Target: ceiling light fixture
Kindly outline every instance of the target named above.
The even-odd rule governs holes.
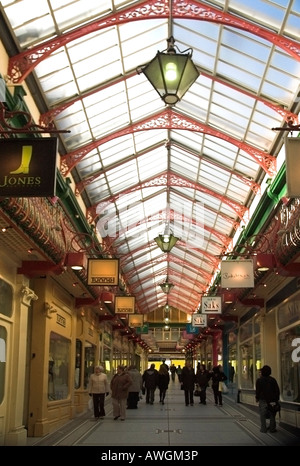
[[[169,21],[169,37],[167,40],[167,49],[161,52],[158,51],[156,56],[147,64],[140,68],[141,71],[146,77],[165,103],[167,105],[174,105],[181,100],[184,95],[196,80],[201,75],[191,59],[193,50],[191,48],[181,51],[175,44],[175,40],[172,34],[172,0],[170,0],[169,5],[170,16]]]
[[[13,228],[10,226],[3,226],[5,227],[1,227],[1,232],[5,233],[5,231],[6,233],[8,229]]]
[[[162,290],[165,294],[168,294],[174,286],[174,284],[170,282],[169,283],[168,277],[167,275],[166,280],[164,283],[160,284],[160,286]]]
[[[200,75],[198,70],[191,59],[193,50],[191,48],[181,51],[175,44],[175,40],[172,34],[172,0],[170,0],[169,5],[170,16],[169,21],[169,37],[167,40],[167,49],[161,52],[158,51],[156,56],[147,64],[138,69],[139,73],[143,73],[160,96],[166,105],[174,105],[181,100],[184,95]]]
[[[159,237],[154,238],[155,241],[159,247],[163,252],[170,252],[171,250],[175,245],[179,238],[175,237],[171,232],[169,235],[164,234],[162,235],[157,236]]]

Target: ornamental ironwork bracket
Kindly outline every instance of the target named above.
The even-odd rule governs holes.
[[[11,111],[7,110],[3,103],[0,103],[0,134],[12,135],[22,133],[28,134],[43,133],[53,134],[58,133],[70,133],[70,130],[57,130],[53,124],[50,124],[48,127],[39,125],[34,123],[32,116],[28,112],[19,110],[15,111]],[[20,125],[20,127],[15,127],[16,124]],[[15,122],[15,125],[12,123]]]

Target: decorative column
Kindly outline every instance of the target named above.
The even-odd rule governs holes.
[[[24,277],[20,276],[16,278],[23,282],[19,284],[19,295],[20,299],[15,301],[15,335],[13,344],[12,359],[12,381],[10,391],[10,403],[11,407],[9,415],[9,430],[5,440],[5,445],[12,446],[22,446],[27,444],[27,431],[23,423],[24,407],[26,372],[26,363],[28,332],[28,317],[29,309],[32,300],[37,300],[38,296],[29,288],[23,284]]]

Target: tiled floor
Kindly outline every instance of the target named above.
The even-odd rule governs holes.
[[[146,404],[143,398],[139,403],[138,410],[127,410],[125,422],[113,420],[110,397],[106,402],[106,417],[102,420],[94,421],[91,412],[73,420],[58,431],[40,439],[28,439],[28,445],[39,446],[94,446],[110,448],[122,447],[122,451],[137,451],[139,447],[151,448],[156,447],[176,449],[191,447],[195,450],[203,446],[282,446],[295,445],[300,446],[300,437],[287,431],[278,425],[277,433],[260,433],[259,417],[257,411],[236,402],[236,397],[234,391],[224,396],[223,406],[216,407],[213,402],[212,391],[208,388],[206,405],[199,404],[199,399],[195,398],[194,406],[185,407],[184,394],[180,389],[179,382],[170,382],[164,406],[159,403],[158,392],[156,394],[156,399],[153,405]],[[101,448],[102,453],[107,450]]]

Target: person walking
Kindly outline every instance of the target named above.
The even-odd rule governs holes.
[[[206,405],[206,389],[207,389],[210,378],[210,376],[209,372],[204,364],[199,364],[197,369],[196,376],[196,383],[198,384],[200,391],[200,404],[202,404]]]
[[[131,365],[128,369],[128,373],[133,381],[129,387],[127,401],[127,409],[138,409],[139,394],[142,389],[143,383],[142,375],[136,367],[135,365]]]
[[[228,364],[229,368],[229,382],[232,383],[233,383],[234,379],[235,372],[234,365],[233,367],[232,363],[230,363]]]
[[[167,390],[169,385],[170,379],[169,371],[166,369],[164,365],[161,365],[159,370],[158,373],[158,385],[159,389],[160,403],[164,405],[164,402]]]
[[[227,377],[223,371],[221,366],[220,365],[218,366],[214,366],[211,375],[212,385],[213,395],[214,393],[215,406],[221,406],[223,405],[222,392],[220,389],[219,383],[221,382],[225,382],[227,379]]]
[[[181,383],[181,378],[182,370],[181,365],[178,365],[177,370],[176,370],[179,383]]]
[[[132,380],[129,374],[125,370],[124,366],[117,366],[117,373],[113,377],[111,381],[110,386],[112,393],[112,401],[113,413],[114,421],[121,417],[121,421],[124,421],[126,416],[126,401],[128,396],[128,392],[129,388],[132,383]]]
[[[173,363],[170,367],[171,377],[172,381],[175,382],[176,372],[177,372],[176,367]]]
[[[105,418],[105,407],[104,409],[105,395],[109,395],[109,385],[108,381],[107,376],[104,372],[103,366],[95,366],[94,373],[90,375],[88,391],[90,396],[93,398],[93,403],[94,417],[96,420]]]
[[[277,382],[275,378],[271,376],[271,366],[266,365],[261,368],[261,375],[256,381],[256,400],[259,404],[260,421],[261,425],[260,432],[266,433],[268,429],[266,423],[267,418],[271,419],[270,420],[269,428],[271,433],[276,432],[276,414],[273,410],[269,409],[269,403],[278,403],[280,396],[280,390]]]
[[[184,392],[185,398],[185,402],[186,406],[193,406],[194,404],[194,390],[196,379],[195,372],[192,366],[192,362],[190,361],[186,361],[185,365],[182,370],[181,377],[181,382]]]
[[[153,363],[152,362],[149,369],[145,370],[142,377],[143,377],[143,384],[145,388],[146,392],[146,403],[149,404],[153,405],[155,397],[155,391],[158,384],[158,372],[155,368],[155,364]]]

